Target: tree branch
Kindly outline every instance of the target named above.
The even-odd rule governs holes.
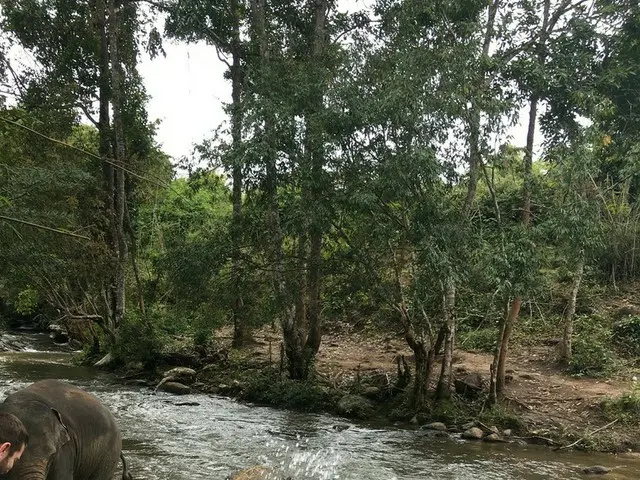
[[[87,107],[81,103],[76,104],[82,111],[89,121],[97,128],[99,128],[99,123],[92,115],[89,111]]]
[[[137,178],[164,188],[170,188],[172,187],[161,180],[154,180],[136,173],[129,169],[123,166],[118,162],[98,155],[57,139],[48,136],[29,127],[9,119],[0,116],[0,120],[28,131],[49,141],[73,150],[106,163],[116,168],[124,171]]]
[[[0,215],[0,220],[3,220],[21,224],[48,231],[49,231],[63,235],[69,236],[86,240],[91,240],[91,238],[86,236],[80,235],[64,230],[54,228],[26,221],[6,216]]]

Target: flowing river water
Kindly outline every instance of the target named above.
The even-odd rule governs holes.
[[[0,353],[0,400],[8,393],[40,379],[55,378],[66,380],[87,389],[99,397],[115,413],[123,432],[125,453],[135,480],[169,480],[224,479],[232,472],[258,464],[274,467],[280,474],[298,480],[345,479],[366,480],[421,479],[488,479],[513,480],[586,478],[581,472],[583,467],[598,464],[614,469],[606,478],[640,479],[640,461],[612,456],[550,451],[543,447],[477,443],[435,437],[421,430],[355,424],[336,417],[296,413],[243,404],[226,398],[198,394],[178,397],[163,393],[154,394],[147,388],[120,385],[111,374],[73,365],[70,349],[52,344],[47,334],[17,333],[5,334],[3,338],[15,336],[25,346],[21,351]],[[340,431],[332,427],[337,424],[349,424],[350,428]]]

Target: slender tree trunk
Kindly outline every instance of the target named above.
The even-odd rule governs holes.
[[[572,348],[573,320],[575,315],[577,298],[584,271],[584,253],[581,251],[574,275],[572,288],[568,306],[564,321],[564,326],[563,339],[561,346],[560,361],[567,365],[571,362],[572,356]]]
[[[122,91],[123,87],[119,54],[119,25],[116,0],[109,0],[109,47],[111,67],[111,93],[115,146],[115,159],[119,167],[115,172],[115,210],[118,254],[118,258],[115,278],[116,290],[115,308],[112,329],[117,329],[124,319],[126,298],[126,268],[128,251],[125,230],[125,204],[126,200],[125,183],[125,175],[126,159],[124,129],[122,115]]]
[[[306,229],[302,227],[302,231],[298,237],[296,253],[296,271],[290,284],[290,289],[295,295],[295,301],[293,311],[293,322],[287,324],[287,329],[284,331],[285,349],[287,360],[287,366],[289,377],[293,379],[306,379],[309,372],[310,364],[305,357],[305,342],[307,341],[306,322],[307,307],[306,303],[307,293],[307,285],[304,273],[307,269],[306,261],[307,257],[307,243]]]
[[[501,345],[499,351],[496,375],[496,392],[499,396],[504,392],[504,388],[506,384],[505,378],[506,366],[506,361],[508,353],[509,342],[513,329],[518,317],[521,305],[521,298],[517,297],[512,301],[508,316],[506,317],[502,331]]]
[[[146,315],[146,311],[144,299],[144,293],[137,260],[138,256],[137,251],[137,240],[131,219],[130,212],[126,203],[125,205],[125,212],[126,216],[125,221],[125,227],[131,243],[130,254],[131,262],[137,289],[138,297],[138,303],[140,312],[143,316]]]
[[[242,139],[242,129],[243,115],[241,101],[243,84],[241,58],[240,28],[239,21],[240,15],[238,1],[232,0],[230,6],[233,18],[232,64],[231,68],[232,88],[232,103],[231,130],[234,153],[233,157],[232,178],[233,182],[232,195],[233,212],[232,217],[232,241],[233,245],[232,260],[232,279],[233,299],[232,308],[234,323],[234,332],[232,346],[236,348],[242,347],[247,337],[246,326],[246,317],[242,292],[242,275],[240,262],[242,196],[242,187],[243,181],[242,162],[239,156],[239,152]]]
[[[524,186],[523,191],[524,195],[523,222],[525,226],[529,226],[531,221],[531,201],[533,177],[532,174],[532,165],[535,131],[537,120],[537,109],[539,98],[537,95],[532,95],[530,99],[530,107],[526,146],[524,154]]]
[[[444,353],[442,361],[442,366],[439,380],[436,391],[436,398],[441,399],[450,398],[452,364],[454,344],[455,326],[455,296],[456,292],[455,285],[452,278],[448,278],[445,287],[445,293],[443,301],[445,322],[445,330]]]
[[[415,360],[415,379],[413,393],[413,403],[417,410],[421,409],[421,407],[425,405],[427,397],[430,373],[429,354],[425,346],[424,342],[420,340],[415,343],[413,349]]]
[[[523,222],[526,228],[530,226],[531,218],[532,165],[533,151],[537,118],[538,95],[532,95],[530,101],[530,108],[529,121],[527,135],[527,140],[524,157],[524,195]],[[513,300],[509,314],[506,318],[504,327],[500,341],[500,350],[496,372],[496,392],[499,397],[503,393],[506,384],[505,377],[508,347],[510,339],[514,326],[517,322],[522,299],[518,297]]]
[[[293,323],[284,328],[284,339],[288,357],[290,377],[297,379],[306,379],[311,371],[314,359],[321,342],[320,324],[322,271],[322,242],[323,238],[322,219],[317,207],[322,201],[322,170],[324,162],[323,133],[316,117],[322,110],[323,91],[321,86],[314,94],[306,114],[305,155],[310,167],[310,179],[302,184],[303,194],[315,208],[308,222],[308,235],[310,247],[307,279],[304,274],[307,268],[298,268],[296,273],[299,295],[305,290],[306,306],[298,301],[296,314],[287,317],[293,319]],[[314,28],[311,39],[311,63],[314,68],[321,67],[326,34],[325,29],[328,0],[315,0]],[[306,258],[306,247],[304,252],[299,255],[299,259]]]
[[[469,129],[470,133],[469,140],[469,153],[468,157],[469,169],[469,180],[464,208],[465,212],[470,212],[475,197],[479,175],[478,169],[482,160],[480,145],[481,109],[477,104],[477,100],[473,99],[470,114]],[[479,73],[477,84],[479,93],[482,95],[488,86],[487,81],[487,75],[484,65],[489,57],[490,47],[494,34],[494,28],[497,12],[500,6],[500,0],[495,0],[488,6],[487,17],[482,53],[482,67]]]

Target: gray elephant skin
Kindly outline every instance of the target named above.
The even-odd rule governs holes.
[[[123,464],[123,480],[131,480],[121,451],[122,443],[121,434],[113,415],[96,397],[83,390],[68,383],[56,380],[42,380],[7,396],[0,406],[0,412],[11,413],[20,419],[26,427],[29,437],[29,443],[21,459],[17,461],[13,469],[0,479],[18,480],[112,480],[121,457]]]

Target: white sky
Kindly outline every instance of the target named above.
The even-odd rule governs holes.
[[[227,118],[223,108],[223,102],[230,102],[231,84],[222,77],[226,67],[218,58],[214,48],[203,43],[194,44],[172,43],[165,42],[166,57],[160,56],[151,61],[146,55],[138,66],[150,98],[147,108],[150,120],[162,120],[157,132],[157,139],[165,152],[176,159],[191,152],[193,143],[197,143],[210,134]]]

